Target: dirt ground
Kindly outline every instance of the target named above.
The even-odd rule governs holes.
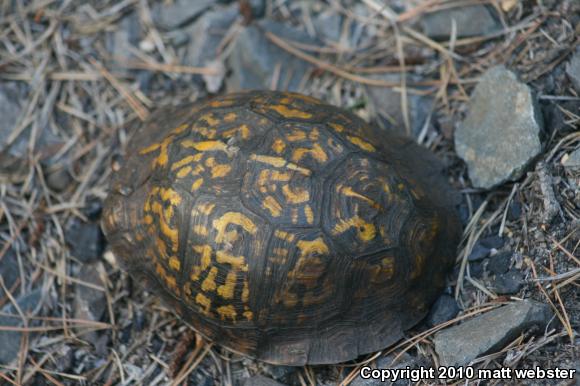
[[[473,368],[579,368],[580,290],[580,172],[565,166],[572,153],[580,148],[580,86],[568,70],[580,42],[580,4],[574,0],[326,0],[200,1],[190,2],[134,0],[4,0],[0,2],[0,304],[0,385],[229,385],[258,384],[257,374],[286,385],[375,385],[356,378],[362,365],[403,354],[415,365],[437,366],[432,336],[438,330],[461,321],[463,315],[475,315],[510,300],[533,299],[549,305],[557,317],[543,332],[523,332],[507,345],[472,362]],[[431,329],[423,323],[407,332],[406,339],[393,347],[346,364],[297,367],[273,366],[240,356],[205,341],[121,270],[99,230],[100,207],[107,193],[111,167],[130,145],[130,132],[160,106],[190,101],[246,87],[295,90],[347,109],[386,129],[404,132],[438,155],[462,198],[460,213],[466,229],[447,291],[455,299],[460,313]],[[464,162],[456,155],[453,138],[457,125],[468,115],[470,96],[482,73],[502,63],[534,91],[543,116],[542,151],[520,177],[488,190],[473,188]],[[490,288],[489,259],[509,251],[510,272],[518,273],[517,289],[500,294]],[[457,21],[438,36],[435,13],[465,11],[470,7],[483,7],[494,15],[490,26],[482,26],[482,19]],[[454,380],[447,384],[575,384],[576,380]],[[431,379],[418,384],[440,384]]]

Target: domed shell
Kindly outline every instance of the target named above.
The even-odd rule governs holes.
[[[124,165],[113,176],[103,215],[103,228],[113,250],[128,271],[163,298],[187,322],[206,337],[233,350],[268,362],[290,365],[336,363],[379,350],[401,339],[402,333],[422,319],[444,286],[446,274],[453,263],[461,232],[449,187],[436,169],[434,156],[411,141],[368,125],[353,114],[310,97],[292,93],[255,91],[222,96],[208,101],[160,110],[133,135]]]

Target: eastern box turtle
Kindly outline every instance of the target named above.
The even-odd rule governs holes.
[[[233,350],[268,362],[292,365],[336,363],[381,349],[401,339],[403,331],[421,320],[445,285],[445,275],[453,264],[461,232],[450,187],[433,166],[436,160],[431,154],[408,139],[374,128],[351,113],[297,93],[255,91],[220,96],[212,100],[160,110],[133,136],[126,162],[112,176],[111,190],[104,207],[103,228],[113,250],[128,271],[165,300],[187,322],[206,337]]]

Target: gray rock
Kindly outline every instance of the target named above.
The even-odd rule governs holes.
[[[401,99],[401,93],[395,91],[389,87],[383,87],[367,86],[367,90],[373,109],[379,118],[379,125],[386,129],[397,131],[401,133],[405,133],[404,117]],[[409,118],[412,136],[416,138],[420,133],[431,110],[433,102],[433,98],[429,96],[424,96],[407,93],[407,103],[409,114]],[[384,74],[382,75],[374,75],[370,78],[396,83],[400,83],[401,80],[399,74]],[[414,81],[414,77],[407,76],[407,81]]]
[[[569,154],[567,159],[565,160],[563,164],[565,168],[572,169],[579,169],[580,167],[580,148],[573,151],[573,152]]]
[[[117,61],[128,61],[135,58],[130,49],[138,47],[141,36],[141,31],[139,18],[136,12],[132,12],[132,13],[124,17],[118,24],[116,29],[108,35],[106,42],[108,51],[112,54],[114,60],[112,70],[121,74],[125,75],[129,72],[126,66],[122,65],[117,65]]]
[[[452,319],[459,313],[460,309],[454,297],[447,294],[442,294],[437,300],[432,307],[427,317],[426,322],[428,326],[435,326],[448,321]]]
[[[229,60],[229,66],[232,70],[231,76],[226,79],[226,84],[228,91],[236,91],[244,89],[270,89],[273,75],[276,71],[277,66],[280,66],[277,89],[296,91],[311,65],[292,55],[270,42],[263,31],[269,32],[285,40],[318,46],[321,43],[298,30],[270,20],[262,20],[256,25],[249,25],[242,30],[235,41]]]
[[[65,235],[65,239],[70,248],[71,255],[83,262],[90,262],[99,258],[102,254],[104,250],[104,237],[98,223],[94,222],[87,223],[75,220],[69,226]]]
[[[376,366],[371,366],[372,368],[383,369],[404,369],[408,366],[413,369],[425,364],[420,362],[414,357],[404,352],[394,364],[393,361],[397,355],[393,354],[381,357],[376,360]],[[352,386],[374,386],[397,385],[407,385],[408,381],[404,379],[401,379],[394,382],[388,381],[383,382],[379,379],[374,379],[370,378],[366,379],[359,374],[350,384]]]
[[[580,49],[577,49],[570,60],[567,64],[566,69],[566,73],[568,77],[572,83],[576,91],[580,92]]]
[[[76,318],[86,320],[99,321],[102,317],[105,311],[107,305],[106,301],[105,292],[86,286],[78,284],[75,288],[74,314]],[[100,286],[105,286],[100,277],[96,264],[83,264],[78,275],[78,279],[87,283]],[[84,335],[84,339],[89,341],[96,345],[99,341],[99,334],[94,331]]]
[[[314,21],[314,27],[317,34],[319,36],[323,39],[336,43],[339,41],[342,33],[342,16],[330,8],[327,12],[324,12],[317,15]]]
[[[284,386],[284,385],[276,381],[266,377],[260,375],[256,375],[245,379],[243,385],[246,386]]]
[[[549,305],[528,300],[511,303],[511,304],[488,312],[473,318],[459,325],[448,328],[437,333],[434,338],[435,350],[442,366],[463,366],[480,356],[499,350],[518,336],[522,332],[537,328],[541,333],[553,315]]]
[[[20,276],[20,272],[18,264],[17,256],[13,249],[9,248],[4,255],[0,260],[0,276],[3,280],[6,287],[10,290]],[[0,287],[0,299],[3,299],[5,295],[4,290]],[[3,247],[3,244],[0,244],[0,251]]]
[[[48,187],[52,190],[56,192],[61,192],[70,186],[72,181],[72,177],[68,170],[64,167],[48,173],[46,177],[46,183]]]
[[[0,340],[1,344],[0,355],[0,364],[7,365],[17,358],[20,348],[21,340],[23,333],[18,331],[0,331]],[[25,315],[31,315],[37,312],[40,305],[41,298],[42,293],[41,289],[37,289],[16,300],[19,307]],[[22,320],[14,306],[9,303],[0,310],[4,314],[11,314],[11,316],[0,315],[0,326],[9,327],[23,327]]]
[[[23,107],[20,102],[23,96],[21,90],[15,82],[3,82],[0,82],[0,118],[0,150],[0,181],[4,178],[10,179],[24,173],[25,167],[19,160],[25,157],[27,142],[19,138],[13,139],[12,136],[22,112]]]
[[[471,252],[467,259],[470,261],[477,261],[481,260],[485,258],[489,255],[490,251],[490,249],[484,246],[479,242],[477,242],[473,247]]]
[[[506,181],[519,178],[529,164],[541,150],[539,135],[541,128],[541,117],[530,88],[517,80],[515,74],[500,65],[487,71],[482,77],[471,98],[470,110],[466,118],[458,127],[455,133],[455,147],[458,154],[467,164],[470,178],[475,187],[489,189]]]
[[[182,27],[192,22],[201,15],[214,4],[214,0],[197,0],[193,1],[185,0],[175,0],[169,4],[164,3],[158,4],[154,7],[153,18],[156,25],[160,28],[166,30],[170,30]]]
[[[427,14],[421,21],[424,33],[431,38],[445,40],[450,38],[452,31],[452,22],[455,21],[456,25],[456,33],[458,38],[477,36],[489,34],[501,30],[501,25],[498,20],[494,17],[494,12],[491,8],[481,5],[474,5],[443,10]]]
[[[489,271],[494,274],[499,275],[507,272],[509,268],[511,262],[511,258],[513,254],[510,250],[505,252],[500,252],[495,255],[490,257],[488,267]]]
[[[513,294],[518,293],[522,286],[523,274],[519,271],[514,269],[504,273],[496,275],[495,279],[492,283],[492,289],[498,294],[502,295]]]
[[[189,38],[190,43],[187,47],[184,59],[184,64],[192,66],[204,66],[208,63],[214,61],[218,56],[217,49],[228,30],[239,14],[237,3],[229,7],[212,10],[207,12],[192,25],[182,30]]]

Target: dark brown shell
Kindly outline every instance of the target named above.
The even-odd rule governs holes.
[[[453,264],[461,230],[451,198],[451,190],[433,167],[435,158],[411,141],[371,127],[351,113],[299,94],[256,91],[223,96],[207,101],[160,111],[133,136],[124,166],[114,175],[103,218],[103,228],[113,249],[130,273],[161,295],[193,327],[216,343],[269,362],[295,365],[342,362],[383,348],[400,339],[404,330],[421,320],[444,286],[445,275]]]

